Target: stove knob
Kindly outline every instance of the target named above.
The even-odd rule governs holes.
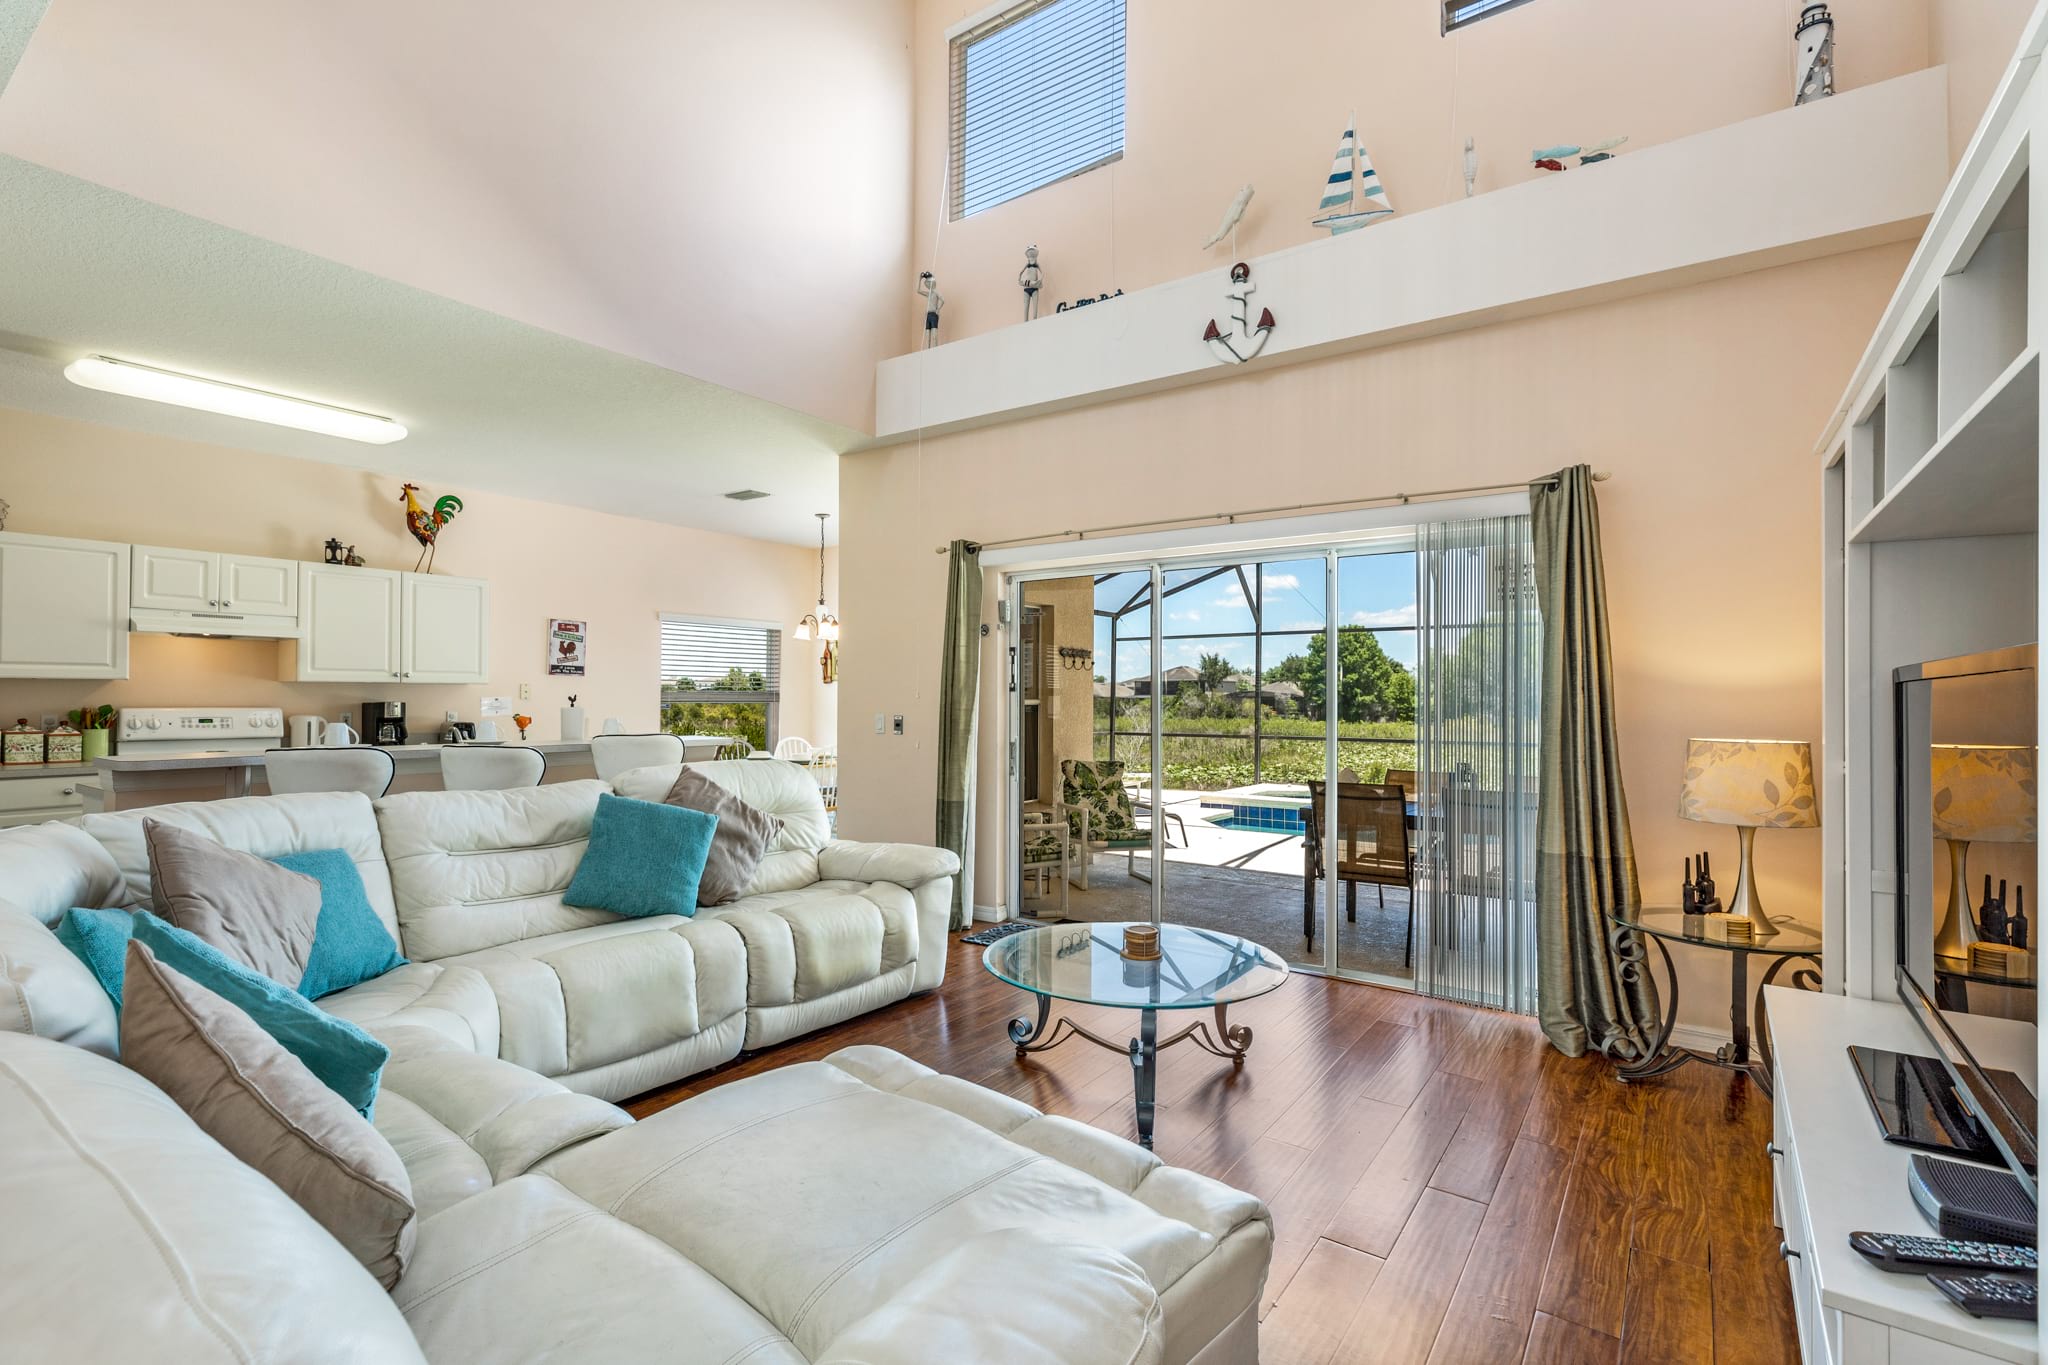
[[[160,719],[156,717],[151,717],[147,722],[148,728],[152,730],[160,728],[162,723]]]
[[[141,725],[141,720],[136,716],[131,714],[126,717],[125,724],[125,728],[131,730],[138,729]]]

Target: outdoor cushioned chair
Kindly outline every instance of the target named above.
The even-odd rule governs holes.
[[[1347,920],[1357,921],[1356,888],[1361,883],[1377,886],[1380,906],[1384,907],[1384,889],[1388,884],[1408,888],[1408,932],[1403,965],[1412,965],[1413,911],[1413,867],[1403,789],[1397,785],[1339,782],[1338,789],[1336,873],[1345,890]],[[1317,883],[1323,873],[1322,839],[1325,821],[1326,783],[1309,780],[1310,810],[1304,838],[1304,936],[1313,948]]]
[[[1064,919],[1069,907],[1069,874],[1075,864],[1086,865],[1086,849],[1074,836],[1063,829],[1058,817],[1051,811],[1025,811],[1021,824],[1022,841],[1020,863],[1025,877],[1056,875],[1060,899],[1060,914]]]
[[[1121,761],[1064,759],[1060,761],[1061,793],[1055,808],[1056,817],[1065,820],[1079,850],[1079,885],[1084,891],[1089,889],[1088,873],[1094,849],[1123,850],[1127,855],[1127,873],[1137,878],[1134,861],[1136,851],[1151,849],[1151,833],[1138,825],[1131,798],[1124,784],[1125,765]]]

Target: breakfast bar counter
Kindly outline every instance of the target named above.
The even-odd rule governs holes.
[[[263,753],[194,753],[169,755],[111,756],[94,761],[95,777],[78,785],[87,811],[124,809],[180,801],[218,799],[268,793],[263,780]],[[440,789],[440,743],[422,743],[388,747],[397,767],[391,791]],[[546,782],[588,779],[596,776],[588,742],[530,744],[547,758]]]

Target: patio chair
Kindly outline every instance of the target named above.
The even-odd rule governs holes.
[[[1125,765],[1120,761],[1061,759],[1061,792],[1054,809],[1055,817],[1065,822],[1079,849],[1079,885],[1084,891],[1089,889],[1089,868],[1096,849],[1121,850],[1127,853],[1127,873],[1135,878],[1135,852],[1151,848],[1150,829],[1139,825],[1131,796],[1123,781]]]
[[[1070,833],[1063,830],[1059,819],[1054,811],[1037,810],[1024,812],[1021,822],[1021,846],[1020,867],[1025,877],[1038,879],[1040,896],[1045,895],[1044,880],[1056,873],[1060,899],[1060,916],[1065,919],[1069,906],[1069,872],[1076,862],[1085,862],[1085,847]]]
[[[1124,784],[1132,804],[1133,817],[1144,827],[1142,822],[1149,821],[1153,813],[1149,797],[1150,787],[1149,774],[1133,774],[1127,772],[1124,776]],[[1178,826],[1181,836],[1181,848],[1190,847],[1184,817],[1172,810],[1167,810],[1164,814],[1168,827],[1166,838],[1168,846],[1172,846],[1171,827]]]
[[[1384,907],[1384,888],[1390,884],[1408,889],[1408,932],[1403,965],[1413,966],[1414,867],[1403,791],[1398,785],[1339,782],[1338,786],[1336,875],[1345,888],[1347,921],[1357,921],[1356,892],[1358,884],[1376,885],[1380,907]],[[1310,812],[1304,835],[1304,937],[1313,949],[1317,885],[1323,875],[1323,837],[1325,818],[1326,782],[1309,780]]]

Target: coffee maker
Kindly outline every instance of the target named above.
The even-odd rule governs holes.
[[[380,746],[393,746],[406,744],[408,732],[405,719],[406,703],[401,701],[372,701],[361,704],[361,738],[363,743]]]

